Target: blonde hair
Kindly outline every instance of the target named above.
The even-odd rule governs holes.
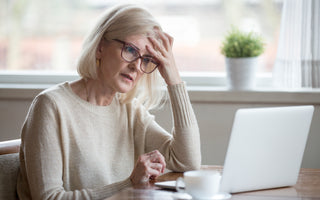
[[[143,35],[147,36],[155,34],[155,29],[161,30],[161,26],[146,9],[139,6],[131,5],[121,5],[112,8],[103,13],[97,23],[84,41],[82,50],[78,62],[77,69],[80,76],[86,79],[90,78],[93,79],[97,79],[96,50],[100,42],[103,37],[108,40],[117,39],[123,39],[131,35]],[[139,103],[143,104],[148,109],[153,109],[161,106],[163,102],[166,93],[161,86],[163,85],[163,81],[157,69],[152,74],[144,74],[134,88],[127,93],[120,94],[120,99],[121,103],[126,103],[130,102],[135,98],[137,98]]]

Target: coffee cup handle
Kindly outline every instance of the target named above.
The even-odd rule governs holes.
[[[183,192],[185,192],[185,188],[184,190],[183,187],[181,185],[182,182],[184,186],[184,179],[181,177],[179,177],[176,181],[176,185],[175,185],[177,192],[185,193]]]

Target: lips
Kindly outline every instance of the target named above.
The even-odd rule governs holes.
[[[126,78],[132,81],[135,79],[131,76],[132,75],[122,73],[121,75]]]

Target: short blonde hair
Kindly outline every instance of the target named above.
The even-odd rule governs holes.
[[[102,38],[104,37],[108,40],[117,39],[123,39],[132,35],[143,35],[147,36],[155,34],[155,29],[161,30],[161,26],[146,9],[135,5],[121,5],[111,8],[102,14],[94,27],[84,41],[82,51],[78,60],[77,69],[80,76],[86,79],[90,78],[93,79],[97,79],[96,50]],[[132,102],[133,98],[138,98],[138,101],[144,105],[148,109],[152,109],[158,107],[162,104],[165,95],[165,93],[162,87],[163,81],[157,69],[156,71],[150,74],[144,74],[142,77],[133,89],[127,93],[120,94],[120,99],[122,103]]]

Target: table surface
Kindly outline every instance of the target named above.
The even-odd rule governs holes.
[[[304,169],[304,168],[300,170],[299,177],[297,182],[294,186],[290,187],[286,187],[274,189],[261,190],[257,191],[247,192],[232,194],[232,197],[229,199],[240,200],[292,200],[296,200],[300,199],[307,200],[311,200],[320,199],[320,169]],[[155,200],[175,200],[175,191],[165,190],[159,188],[155,186],[153,181],[148,185],[143,187],[137,188],[133,188],[133,187],[125,189],[117,193],[111,197],[107,200],[129,199],[146,200],[150,199]],[[179,177],[183,176],[183,173],[177,173],[169,172],[157,178],[156,182],[166,181],[171,180],[175,180]],[[203,166],[202,169],[207,170],[207,169],[223,171],[221,166]]]

